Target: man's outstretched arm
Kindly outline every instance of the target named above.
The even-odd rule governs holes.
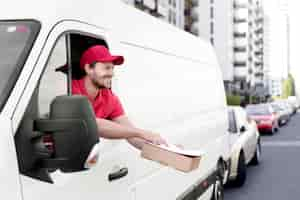
[[[113,121],[119,124],[129,127],[135,128],[135,127],[131,121],[129,120],[127,116],[123,115],[113,119]],[[143,146],[143,145],[146,141],[143,139],[135,137],[136,138],[130,138],[126,140],[130,143],[130,144],[136,148],[141,150]]]
[[[142,142],[147,141],[156,144],[166,144],[166,141],[158,134],[152,133],[152,132],[141,129],[136,128],[132,125],[128,119],[127,120],[121,116],[117,118],[112,121],[104,119],[98,118],[96,120],[98,127],[99,132],[99,136],[104,138],[111,139],[126,139],[132,144],[136,147],[140,149],[142,146]]]

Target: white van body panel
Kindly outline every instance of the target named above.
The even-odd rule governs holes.
[[[0,128],[1,132],[0,137],[0,179],[1,196],[6,199],[21,200],[22,194],[20,181],[19,176],[18,164],[17,161],[13,135],[12,133],[11,120],[7,117],[3,115],[0,115]]]
[[[72,1],[48,1],[44,2],[31,0],[22,2],[12,0],[6,3],[5,8],[0,14],[0,19],[35,19],[41,22],[42,28],[16,85],[2,113],[12,118],[11,135],[15,134],[33,92],[36,86],[52,48],[60,34],[66,31],[80,31],[104,38],[108,43],[112,53],[125,56],[124,66],[116,67],[113,85],[113,90],[120,98],[126,113],[136,126],[158,132],[169,141],[176,144],[180,144],[189,149],[199,149],[205,152],[198,169],[190,173],[184,173],[141,158],[140,153],[125,141],[114,141],[102,139],[100,144],[101,148],[100,162],[96,168],[85,172],[67,174],[57,171],[51,174],[54,181],[53,185],[20,175],[23,189],[23,200],[53,199],[68,198],[75,200],[83,199],[152,199],[175,199],[197,182],[203,180],[215,170],[219,159],[229,160],[229,138],[227,132],[227,114],[223,84],[221,74],[213,48],[206,42],[174,27],[126,5],[116,0],[86,2],[76,2],[76,6]],[[122,167],[128,167],[129,173],[125,178],[112,182],[107,181],[108,174]],[[199,199],[209,199],[211,195],[211,189]],[[35,9],[23,9],[31,5]],[[10,168],[17,174],[17,168]]]

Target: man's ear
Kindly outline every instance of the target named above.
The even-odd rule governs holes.
[[[85,72],[87,75],[90,74],[91,68],[89,64],[85,64],[84,67]]]

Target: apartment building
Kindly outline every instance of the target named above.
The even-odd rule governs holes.
[[[252,73],[250,63],[251,59],[249,59],[251,54],[252,46],[250,38],[251,32],[249,24],[250,16],[248,0],[234,0],[232,3],[233,9],[233,13],[232,24],[234,28],[233,31],[233,39],[234,43],[233,50],[234,59],[233,60],[234,78],[232,84],[236,85],[235,86],[233,91],[242,95],[246,95],[249,89],[251,80],[250,74]]]
[[[185,21],[184,13],[185,1],[183,0],[121,0],[125,3],[150,14],[163,20],[181,29],[184,29]]]
[[[264,14],[262,2],[261,0],[249,0],[249,50],[250,48],[249,55],[249,68],[252,73],[250,73],[250,87],[253,91],[254,95],[259,96],[264,96],[268,95],[268,86],[266,83],[266,73],[267,71],[264,64],[264,52],[265,54],[264,45]]]
[[[231,84],[234,79],[235,70],[233,67],[234,54],[233,49],[234,49],[233,32],[234,27],[233,26],[233,0],[222,1],[218,0],[190,0],[192,8],[186,7],[186,9],[190,9],[191,13],[192,19],[196,19],[194,23],[190,26],[191,32],[197,35],[211,43],[214,47],[222,70],[223,78],[226,87],[233,90],[234,86]]]
[[[263,54],[264,50],[263,46],[264,42],[263,33],[264,33],[263,26],[263,9],[261,0],[228,0],[224,1],[210,0],[198,0],[198,23],[195,23],[198,27],[199,36],[208,40],[215,48],[222,69],[225,86],[227,93],[236,93],[246,96],[248,95],[265,96],[267,92],[264,76],[265,72]]]
[[[275,78],[276,79],[271,79],[267,80],[269,81],[270,88],[269,86],[269,94],[274,97],[281,96],[282,94],[282,79],[278,78],[277,79]]]
[[[267,92],[266,70],[264,64],[264,17],[262,0],[155,0],[126,0],[131,4],[136,7],[145,11],[151,11],[150,14],[155,15],[197,36],[199,36],[211,43],[214,47],[222,70],[225,87],[229,94],[235,93],[246,96],[254,95],[259,96],[265,96]]]

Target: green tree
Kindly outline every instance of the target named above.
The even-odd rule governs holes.
[[[282,89],[282,98],[287,98],[289,96],[294,96],[295,94],[295,84],[293,76],[290,74],[289,74],[287,79],[283,80]]]

